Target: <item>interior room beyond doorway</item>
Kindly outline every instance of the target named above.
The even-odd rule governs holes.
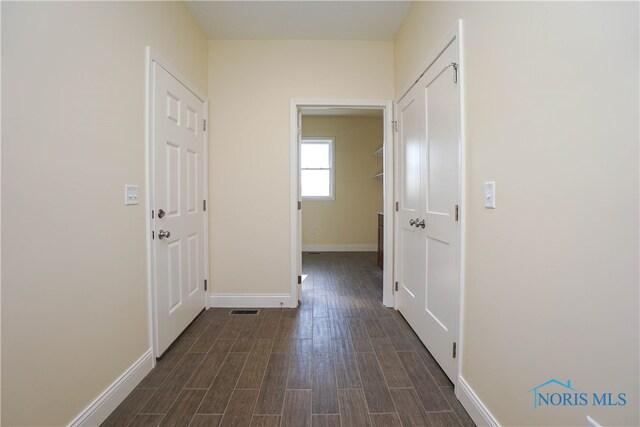
[[[333,108],[317,109],[303,109],[302,120],[302,136],[300,149],[302,212],[302,250],[318,252],[376,252],[378,247],[378,213],[383,213],[383,165],[382,150],[384,139],[383,111],[378,109]]]

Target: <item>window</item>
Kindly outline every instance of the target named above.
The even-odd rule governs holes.
[[[335,200],[334,189],[334,139],[326,137],[319,137],[317,138],[303,138],[301,142],[300,162],[301,168],[301,195],[304,200]]]

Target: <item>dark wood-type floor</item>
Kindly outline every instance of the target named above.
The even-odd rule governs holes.
[[[455,397],[451,383],[399,313],[382,305],[382,275],[373,253],[304,253],[303,258],[304,281],[301,307],[297,309],[261,309],[258,315],[229,315],[230,309],[211,309],[201,314],[140,384],[108,418],[102,426],[293,426],[297,427],[418,426],[474,426],[472,421]]]

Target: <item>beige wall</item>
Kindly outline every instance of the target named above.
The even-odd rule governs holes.
[[[290,226],[290,102],[292,98],[393,99],[393,44],[388,42],[327,41],[209,41],[210,144],[210,268],[211,292],[215,294],[290,294]]]
[[[145,184],[145,46],[150,45],[206,93],[207,87],[207,40],[182,3],[164,2],[115,3],[83,2],[52,3],[2,2],[2,417],[3,425],[64,425],[71,421],[148,349],[145,205],[124,207],[123,198],[124,184]]]
[[[383,143],[383,117],[327,116],[304,116],[302,124],[303,137],[327,136],[335,138],[335,200],[327,201],[303,201],[302,222],[302,245],[368,245],[374,247],[377,243],[377,211],[383,211],[383,180],[371,178],[382,170],[382,158],[372,155]],[[316,227],[316,234],[311,233],[311,226]]]
[[[395,41],[396,91],[405,85],[459,17],[464,19],[467,134],[467,247],[463,366],[462,375],[502,425],[584,425],[587,414],[603,425],[638,425],[639,330],[638,305],[639,108],[638,103],[639,44],[638,3],[495,3],[415,2]],[[623,408],[533,408],[530,388],[552,378],[571,381],[576,390],[588,392],[626,392],[629,404]],[[483,182],[497,181],[497,210],[483,209]]]

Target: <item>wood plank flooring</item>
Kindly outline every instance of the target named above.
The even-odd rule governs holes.
[[[475,426],[455,397],[451,383],[399,313],[382,305],[382,272],[376,264],[376,253],[304,253],[303,258],[303,291],[301,305],[296,309],[261,309],[258,315],[230,315],[230,309],[210,309],[200,315],[181,336],[143,381],[107,419],[102,426],[293,426],[297,427],[424,426]]]

